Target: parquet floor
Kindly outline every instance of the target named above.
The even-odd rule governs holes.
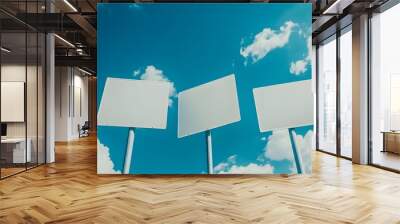
[[[372,167],[355,165],[346,160],[340,159],[321,153],[315,153],[314,162],[314,174],[310,176],[222,176],[214,177],[198,176],[96,176],[96,141],[93,136],[80,141],[57,145],[57,163],[40,167],[7,179],[0,181],[0,223],[139,223],[274,223],[368,223],[375,224],[400,223],[400,175]]]

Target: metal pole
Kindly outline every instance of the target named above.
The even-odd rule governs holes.
[[[209,130],[206,131],[207,145],[207,149],[208,165],[208,170],[209,174],[213,174],[213,167],[212,150],[212,144],[211,131]]]
[[[294,137],[295,133],[294,128],[289,128],[288,131],[289,131],[289,135],[292,148],[295,162],[296,166],[296,167],[298,174],[302,174],[303,173],[302,162],[301,157],[296,145]]]
[[[128,174],[130,173],[130,169],[132,156],[134,141],[134,128],[129,128],[128,138],[126,152],[125,156],[124,165],[123,174]]]

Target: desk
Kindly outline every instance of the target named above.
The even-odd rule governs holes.
[[[31,156],[32,158],[31,149],[31,145],[32,143],[30,138],[26,139],[28,143],[25,152],[25,138],[4,138],[6,139],[1,139],[1,144],[2,150],[1,154],[2,158],[6,160],[6,163],[20,163],[31,162]]]
[[[398,154],[400,154],[400,132],[398,131],[383,131],[383,151],[381,152],[390,152]]]

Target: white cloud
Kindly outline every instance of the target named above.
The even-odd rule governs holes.
[[[294,27],[298,25],[291,21],[287,21],[284,25],[280,27],[279,31],[273,30],[270,28],[265,28],[259,33],[255,35],[253,42],[249,45],[245,47],[240,49],[240,54],[246,59],[251,58],[253,63],[254,63],[265,57],[269,52],[276,48],[281,48],[287,44]],[[247,61],[244,62],[247,64]]]
[[[297,173],[295,166],[291,143],[290,144],[289,132],[286,130],[280,130],[278,131],[274,131],[272,135],[270,136],[268,141],[265,147],[265,151],[264,156],[270,159],[279,161],[283,160],[287,160],[291,161],[292,165],[291,169],[293,173]],[[312,153],[313,131],[309,130],[304,136],[296,134],[294,137],[295,138],[296,146],[300,154],[305,174],[306,173],[311,173],[312,169]]]
[[[133,76],[136,77],[140,74],[140,69],[137,69],[139,70],[135,70],[133,73]]]
[[[237,155],[233,155],[229,157],[228,157],[227,161],[222,162],[216,166],[214,168],[214,172],[218,174],[272,174],[274,169],[272,168],[274,167],[269,164],[260,164],[250,163],[246,165],[237,165],[236,159]]]
[[[219,172],[221,172],[229,168],[229,166],[234,165],[232,164],[236,164],[236,155],[233,155],[229,157],[228,158],[226,162],[222,162],[218,164],[218,165],[214,167],[214,171],[218,173]]]
[[[291,62],[290,69],[289,69],[291,74],[298,75],[303,73],[307,71],[307,67],[310,63],[311,64],[312,46],[312,40],[310,34],[307,38],[306,36],[307,48],[307,54],[305,58],[300,60],[298,60],[295,62]]]
[[[296,145],[301,155],[303,167],[305,173],[311,173],[312,169],[313,143],[313,130],[312,132],[311,130],[306,133],[304,137],[296,134],[295,137]]]
[[[148,65],[150,66],[147,66],[144,73],[142,75],[141,73],[140,79],[144,80],[161,81],[166,82],[170,85],[169,100],[169,106],[171,107],[173,104],[173,98],[176,98],[177,96],[176,90],[173,82],[172,82],[164,75],[162,70],[158,69],[154,66],[152,65]],[[137,70],[134,73],[135,76],[135,74]],[[138,75],[137,73],[136,77]]]
[[[214,172],[218,173],[223,172],[225,172],[223,171],[229,168],[229,163],[223,162],[219,163],[218,165],[213,168]]]
[[[102,144],[101,144],[99,140],[97,140],[97,173],[100,174],[121,174],[121,171],[117,170],[118,171],[114,170],[114,164],[110,157],[109,148]]]
[[[245,164],[237,164],[237,155],[232,155],[225,160],[214,167],[214,172],[218,174],[272,174],[274,171],[274,166],[268,163],[269,160],[278,161],[288,160],[291,164],[289,168],[291,173],[297,173],[297,170],[295,166],[293,153],[288,130],[287,129],[274,131],[269,137],[265,147],[263,153],[258,156],[257,160],[260,164],[253,163]],[[311,173],[312,167],[312,154],[313,131],[309,130],[304,136],[296,134],[294,136],[297,148],[300,154],[304,170],[304,173]],[[265,141],[262,137],[260,141]]]
[[[217,174],[273,174],[274,168],[269,164],[261,165],[253,163],[250,163],[250,164],[243,166],[234,165],[230,167],[226,171],[222,171]]]
[[[292,62],[290,68],[290,73],[297,75],[301,74],[302,73],[306,72],[308,63],[308,60],[299,60],[295,62]]]
[[[293,158],[293,154],[291,146],[290,138],[289,137],[289,133],[287,129],[282,129],[284,130],[279,130],[273,131],[272,135],[269,136],[268,141],[264,149],[264,156],[272,160],[279,160],[277,161],[286,160],[292,160]]]

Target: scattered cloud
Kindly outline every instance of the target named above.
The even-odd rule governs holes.
[[[133,73],[133,76],[136,77],[140,74],[140,69],[137,69],[139,70],[135,70]]]
[[[251,163],[244,165],[238,165],[236,159],[237,155],[232,155],[225,161],[221,163],[214,167],[214,172],[218,174],[272,174],[274,170],[273,166],[269,164],[259,164]]]
[[[291,74],[298,75],[299,75],[306,72],[307,71],[307,67],[310,63],[311,65],[312,49],[312,42],[311,35],[307,35],[309,36],[305,38],[307,43],[307,54],[304,59],[297,60],[296,62],[291,62],[290,69],[289,69]]]
[[[313,131],[309,130],[304,136],[296,134],[295,137],[296,145],[301,155],[302,162],[304,171],[306,173],[311,173],[312,169],[312,160],[313,152],[312,154],[313,148]]]
[[[274,49],[284,47],[288,42],[294,27],[298,25],[292,21],[288,21],[282,26],[281,26],[279,30],[273,30],[270,28],[264,28],[260,33],[256,34],[251,44],[240,49],[240,54],[246,59],[245,64],[247,64],[247,59],[251,58],[252,62],[254,63],[265,57],[268,53]],[[242,45],[243,45],[243,40],[241,41]]]
[[[291,163],[289,169],[291,173],[297,173],[297,170],[295,166],[293,154],[288,129],[274,131],[267,139],[261,138],[260,141],[267,141],[263,151],[257,158],[257,163],[239,164],[237,161],[237,155],[232,155],[225,160],[214,167],[214,172],[218,174],[270,174],[274,173],[274,166],[270,164],[270,161],[281,161],[286,160]],[[303,166],[305,173],[311,173],[312,169],[312,155],[313,131],[309,130],[304,136],[295,133],[294,137],[297,148],[300,153]]]
[[[233,155],[229,157],[228,158],[226,162],[222,162],[218,164],[218,165],[214,167],[214,171],[218,173],[221,172],[225,171],[225,170],[230,168],[228,167],[234,164],[236,164],[236,155]]]
[[[135,70],[133,74],[135,76],[139,76],[139,74],[140,74],[140,79],[144,80],[161,81],[166,82],[168,83],[170,87],[169,98],[169,106],[171,107],[173,104],[173,98],[176,98],[177,96],[176,87],[175,89],[174,83],[167,78],[163,72],[163,71],[157,68],[153,65],[148,65],[150,66],[147,66],[143,74],[141,74],[140,73],[140,70]]]
[[[291,143],[290,144],[289,132],[286,130],[280,130],[278,131],[274,131],[270,137],[265,147],[264,156],[269,159],[278,161],[285,160],[289,160],[292,164],[291,169],[292,173],[298,173],[295,166]],[[301,157],[303,168],[305,173],[311,173],[312,169],[312,161],[313,135],[313,131],[309,130],[304,136],[297,134],[296,133],[294,137],[296,145]]]
[[[306,72],[307,68],[308,62],[307,60],[299,60],[295,62],[292,62],[290,68],[290,73],[293,74],[298,75],[302,73]]]
[[[284,130],[277,130],[272,132],[272,135],[269,136],[268,140],[264,149],[264,156],[272,160],[278,160],[276,161],[286,160],[290,160],[290,162],[293,158],[293,154],[291,146],[290,138],[289,137],[289,133],[287,129],[282,129]]]
[[[117,170],[114,170],[114,164],[110,157],[109,148],[104,145],[98,140],[97,141],[97,173],[100,174],[121,174],[121,171]]]
[[[273,174],[274,168],[269,164],[261,165],[253,163],[250,163],[250,164],[243,166],[234,165],[230,167],[226,171],[222,171],[217,174]]]

